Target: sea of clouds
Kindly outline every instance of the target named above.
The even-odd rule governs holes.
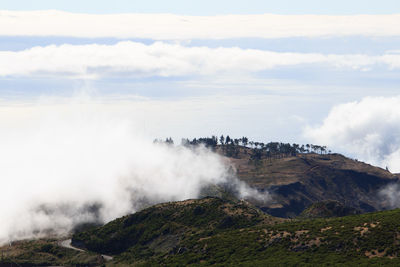
[[[350,54],[331,54],[309,53],[278,52],[253,49],[243,49],[236,47],[220,47],[216,48],[200,47],[187,47],[180,44],[174,44],[163,42],[156,42],[149,45],[131,41],[122,41],[115,44],[109,45],[90,44],[82,45],[65,44],[61,45],[38,46],[19,51],[0,51],[0,77],[50,77],[54,76],[93,79],[108,77],[150,77],[154,76],[165,77],[172,77],[194,75],[214,75],[228,73],[239,74],[251,73],[287,67],[302,66],[330,67],[336,69],[370,71],[379,67],[383,66],[388,70],[400,69],[400,55],[395,51],[389,51],[380,55]]]

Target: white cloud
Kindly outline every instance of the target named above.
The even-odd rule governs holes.
[[[234,185],[243,197],[257,197],[258,193],[233,177],[228,171],[228,166],[220,156],[205,149],[194,150],[153,144],[152,140],[144,137],[141,119],[148,119],[147,114],[135,112],[135,102],[103,102],[84,97],[77,97],[72,99],[54,99],[48,98],[29,104],[24,102],[13,104],[4,101],[0,106],[0,160],[2,164],[0,171],[0,211],[2,218],[0,222],[0,242],[40,235],[50,228],[59,233],[69,232],[77,223],[96,220],[104,222],[125,214],[134,212],[145,204],[184,199],[197,197],[202,187],[211,184],[219,184],[228,182]],[[269,195],[258,195],[267,201]],[[99,208],[95,213],[93,207]]]
[[[400,15],[365,15],[343,16],[309,15],[275,15],[271,14],[259,15],[188,16],[168,14],[129,14],[99,15],[79,14],[56,11],[0,11],[0,35],[17,36],[60,36],[85,37],[147,38],[159,40],[172,39],[215,39],[252,37],[267,38],[309,37],[344,36],[356,35],[369,36],[400,36]]]
[[[387,207],[394,209],[400,207],[400,184],[396,183],[394,183],[386,186],[379,191],[379,196]]]
[[[353,102],[339,105],[333,108],[321,125],[316,127],[310,127],[305,131],[305,135],[314,142],[327,145],[335,149],[336,148],[356,156],[357,158],[383,167],[388,166],[392,172],[400,172],[400,96],[394,97],[367,97],[357,102]]]
[[[313,53],[283,53],[250,49],[226,48],[187,47],[181,45],[158,42],[150,45],[128,41],[111,45],[69,45],[37,47],[21,51],[0,51],[0,76],[49,75],[58,74],[64,76],[95,78],[110,75],[125,75],[137,77],[148,76],[160,76],[164,77],[194,75],[214,75],[220,73],[244,73],[256,72],[281,67],[301,65],[321,65],[340,69],[363,70],[379,65],[383,65],[391,69],[400,68],[400,54],[387,54],[380,56],[356,55],[328,55]]]

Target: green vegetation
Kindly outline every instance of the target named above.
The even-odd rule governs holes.
[[[181,145],[188,147],[193,147],[203,145],[215,151],[219,146],[224,155],[228,157],[238,157],[242,148],[251,148],[251,156],[253,160],[259,160],[264,157],[273,158],[278,158],[290,156],[295,156],[300,153],[302,154],[307,153],[315,153],[326,154],[332,152],[325,146],[310,144],[303,145],[278,142],[272,142],[266,143],[254,141],[249,141],[248,137],[235,138],[231,138],[228,134],[225,138],[222,134],[219,138],[216,136],[196,138],[190,140],[184,137],[181,141]],[[155,138],[154,143],[174,144],[173,138],[169,137],[164,140]]]
[[[38,240],[19,241],[12,243],[14,244],[0,247],[0,266],[76,266],[99,266],[105,263],[104,259],[98,254],[90,252],[81,252],[62,247],[59,244],[60,240],[54,239],[40,239]]]
[[[112,266],[131,264],[137,266],[160,265],[175,266],[197,265],[234,266],[303,266],[310,265],[327,266],[351,266],[357,264],[364,266],[398,266],[400,262],[400,210],[387,211],[328,219],[284,220],[265,215],[246,202],[232,202],[214,198],[201,199],[157,205],[133,215],[123,217],[101,227],[77,234],[73,238],[75,243],[97,252],[115,254],[115,259],[108,264]]]
[[[344,205],[340,202],[331,200],[327,200],[327,201],[316,202],[302,212],[299,216],[301,218],[323,218],[340,217],[359,214],[361,213],[361,211]]]
[[[125,216],[100,227],[96,227],[74,235],[72,243],[92,252],[80,252],[61,247],[60,240],[48,239],[15,242],[11,247],[7,246],[0,248],[2,255],[0,265],[10,265],[17,262],[20,266],[204,266],[349,266],[357,265],[366,266],[400,266],[400,210],[393,210],[334,218],[302,219],[291,220],[275,218],[265,214],[247,202],[208,198],[160,204],[131,215]],[[112,261],[106,262],[99,254],[110,254],[115,257]]]
[[[216,231],[249,227],[265,221],[276,222],[281,220],[272,218],[246,202],[230,201],[224,200],[217,198],[206,198],[199,200],[191,200],[161,204],[149,208],[137,213],[117,219],[104,226],[80,233],[73,236],[73,244],[101,253],[108,254],[118,254],[132,247],[141,250],[145,245],[158,248],[155,250],[165,251],[169,251],[174,248],[179,243],[180,237],[199,232],[206,236],[210,236]],[[152,254],[148,250],[146,254]]]

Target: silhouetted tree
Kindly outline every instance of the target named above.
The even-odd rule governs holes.
[[[223,135],[221,135],[219,139],[220,140],[220,144],[223,145],[224,145],[224,143],[225,139]]]
[[[225,138],[223,134],[219,138],[214,135],[210,137],[200,138],[194,138],[193,140],[185,139],[181,139],[181,145],[186,146],[192,146],[203,145],[214,150],[215,150],[219,143],[222,147],[221,151],[227,156],[232,157],[238,157],[240,153],[242,145],[248,148],[251,147],[250,154],[251,160],[261,160],[263,157],[272,160],[272,158],[278,159],[283,157],[296,156],[303,153],[313,153],[324,154],[331,153],[331,150],[327,150],[327,146],[321,146],[312,144],[300,145],[295,143],[291,144],[290,143],[274,142],[265,143],[256,141],[249,141],[247,137],[237,138],[231,138],[228,134]],[[155,139],[153,143],[160,143],[175,144],[171,137],[165,139],[165,141]],[[249,150],[247,149],[243,149],[244,153],[247,154]]]
[[[168,138],[166,138],[165,143],[168,144],[173,145],[174,143],[173,139],[170,137]]]
[[[231,137],[230,139],[229,135],[227,135],[225,140],[225,144],[229,144],[231,141]]]
[[[243,146],[247,146],[248,142],[248,138],[246,137],[242,137],[242,142]]]

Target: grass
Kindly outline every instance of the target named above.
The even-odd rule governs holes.
[[[91,266],[100,266],[105,262],[98,254],[90,252],[80,252],[62,247],[58,245],[59,240],[55,239],[39,239],[37,240],[27,240],[15,242],[10,246],[8,245],[0,247],[0,265],[7,266],[14,264],[13,266]]]
[[[387,211],[328,219],[280,220],[264,215],[245,202],[228,202],[215,198],[208,198],[203,200],[159,205],[130,216],[123,217],[104,226],[74,236],[75,240],[81,242],[88,248],[100,252],[113,252],[115,259],[109,266],[129,265],[142,266],[156,265],[165,266],[225,266],[229,265],[240,266],[349,266],[357,264],[363,266],[400,266],[400,210]],[[115,243],[124,244],[116,247]]]

